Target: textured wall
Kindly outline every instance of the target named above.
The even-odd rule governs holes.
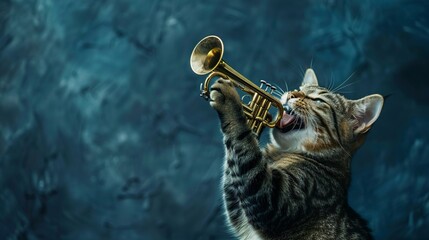
[[[429,108],[428,80],[429,36],[429,4],[423,0],[353,0],[295,0],[291,1],[221,0],[119,0],[1,0],[0,5],[0,239],[231,239],[223,219],[219,186],[223,151],[221,137],[215,112],[199,96],[199,84],[204,79],[193,74],[189,67],[189,55],[195,43],[208,34],[216,34],[222,37],[226,46],[225,57],[232,66],[251,79],[265,79],[283,86],[285,81],[292,89],[298,86],[304,69],[312,64],[322,85],[339,85],[351,75],[342,92],[350,98],[358,98],[370,93],[393,94],[388,100],[365,145],[355,157],[353,164],[353,179],[349,197],[352,206],[368,220],[377,239],[422,239],[429,236]]]

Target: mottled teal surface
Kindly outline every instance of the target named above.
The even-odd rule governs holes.
[[[214,34],[221,36],[226,46],[225,58],[235,68],[251,79],[264,79],[282,86],[297,88],[305,68],[313,66],[322,85],[339,85],[350,76],[342,91],[348,98],[358,98],[371,93],[391,94],[365,145],[354,158],[349,202],[368,220],[376,239],[426,239],[429,232],[429,2],[422,0],[312,0],[269,1],[127,0],[0,0],[0,239],[65,239],[69,240],[112,239],[116,240],[153,239],[233,239],[224,223],[220,191],[220,182],[223,146],[216,113],[199,96],[199,85],[203,78],[193,74],[189,66],[189,55],[194,45],[204,36]],[[268,139],[265,131],[262,142]]]

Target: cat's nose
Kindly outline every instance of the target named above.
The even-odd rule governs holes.
[[[287,114],[290,114],[292,110],[292,109],[289,105],[285,105],[284,107],[284,111],[285,110]]]
[[[285,102],[287,103],[283,105],[284,109],[288,115],[289,114],[290,114],[292,110],[295,106],[296,102],[298,99],[299,98],[289,98],[287,102]]]

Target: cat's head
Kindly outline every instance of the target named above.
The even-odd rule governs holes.
[[[320,154],[345,151],[350,155],[363,143],[365,135],[377,119],[381,111],[384,100],[382,96],[377,94],[370,95],[357,100],[350,100],[339,94],[332,92],[325,88],[319,86],[315,73],[312,69],[308,69],[305,74],[304,78],[299,90],[290,91],[283,94],[281,100],[285,110],[282,119],[273,130],[271,136],[272,142],[281,148],[288,151],[313,153]]]

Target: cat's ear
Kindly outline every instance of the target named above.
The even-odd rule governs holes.
[[[383,106],[384,99],[381,95],[377,94],[373,94],[365,97],[358,100],[354,101],[354,111],[353,116],[357,121],[354,127],[354,134],[360,134],[365,133],[371,128],[372,124],[376,121],[379,116]]]
[[[302,80],[301,86],[307,85],[318,86],[318,81],[314,71],[312,71],[314,70],[310,68],[306,70],[303,81]]]

